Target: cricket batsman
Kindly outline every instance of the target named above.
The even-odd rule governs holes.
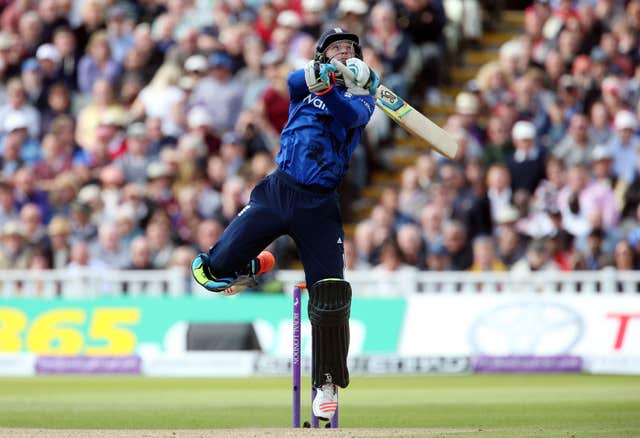
[[[281,136],[281,147],[276,159],[277,169],[261,181],[252,191],[249,203],[228,226],[218,242],[205,254],[201,254],[192,262],[192,273],[197,282],[210,291],[232,295],[257,284],[255,277],[268,271],[274,266],[274,256],[263,249],[280,235],[289,234],[295,242],[303,265],[310,294],[308,312],[312,327],[312,382],[317,391],[313,404],[314,415],[330,421],[337,407],[337,385],[345,389],[349,382],[347,359],[349,344],[349,320],[352,294],[350,284],[344,280],[343,246],[344,234],[337,187],[347,171],[350,158],[374,110],[374,95],[379,82],[379,76],[364,63],[358,36],[340,28],[334,28],[324,33],[317,42],[314,59],[303,68],[292,72],[287,79],[290,98],[289,117]],[[354,81],[344,80],[330,62],[335,57],[354,72]]]

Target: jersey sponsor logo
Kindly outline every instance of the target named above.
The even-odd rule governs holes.
[[[303,99],[304,103],[313,105],[315,107],[321,110],[325,111],[327,110],[326,106],[322,100],[316,96],[311,97],[313,96],[310,94]]]

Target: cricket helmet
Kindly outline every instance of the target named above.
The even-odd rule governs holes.
[[[354,43],[355,56],[360,59],[363,59],[361,47],[359,41],[359,37],[355,34],[338,27],[325,31],[318,40],[315,51],[315,60],[321,63],[326,63],[330,60],[326,59],[325,52],[328,47],[335,42],[344,40],[351,41]]]

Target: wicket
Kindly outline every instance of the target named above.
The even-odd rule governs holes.
[[[300,396],[301,386],[301,291],[306,288],[306,284],[300,283],[294,286],[293,297],[293,345],[292,368],[292,378],[293,396],[292,403],[293,407],[292,416],[292,428],[300,428],[300,416],[301,400]],[[330,428],[338,428],[339,421],[338,414],[338,408],[335,413],[330,422]],[[313,410],[311,410],[311,427],[315,428],[319,428],[319,419],[313,414]],[[316,393],[316,389],[312,387],[311,398],[312,403]],[[309,427],[307,422],[305,422],[305,427]]]

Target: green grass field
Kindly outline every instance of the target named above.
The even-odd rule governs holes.
[[[476,430],[472,435],[505,437],[625,437],[640,436],[640,376],[540,375],[505,375],[495,376],[471,375],[467,376],[393,377],[366,378],[355,376],[349,388],[340,393],[341,428],[453,428]],[[0,427],[11,428],[114,429],[198,429],[288,427],[291,419],[291,401],[290,378],[216,379],[168,379],[125,377],[39,377],[31,378],[0,379]],[[309,380],[305,377],[303,391],[303,419],[309,419]],[[460,433],[445,436],[470,436]]]

